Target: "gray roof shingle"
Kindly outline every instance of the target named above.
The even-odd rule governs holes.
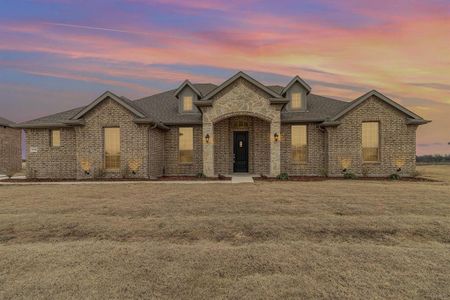
[[[0,117],[0,126],[7,126],[15,124],[15,123],[5,118]]]
[[[201,113],[179,113],[178,106],[178,100],[175,96],[176,89],[175,89],[132,101],[124,97],[121,98],[136,109],[144,114],[150,119],[162,122],[167,125],[178,124],[201,124],[202,120]],[[307,121],[316,122],[327,119],[332,117],[347,107],[350,103],[313,94],[307,95],[307,112],[292,112],[282,111],[281,120],[284,122],[298,122]],[[43,117],[19,124],[20,125],[40,125],[47,124],[62,123],[69,120],[86,107],[79,107],[67,111]],[[217,85],[209,83],[201,83],[199,84],[193,84],[197,90],[201,92],[203,97],[215,89]],[[283,86],[274,85],[266,87],[278,94],[283,90]]]

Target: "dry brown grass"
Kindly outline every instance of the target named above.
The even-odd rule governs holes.
[[[195,185],[139,184],[59,186],[0,186],[0,298],[199,298],[442,298],[450,298],[450,184],[437,182],[341,181],[263,183],[238,185],[222,184]]]
[[[418,172],[420,177],[429,178],[429,179],[438,180],[450,183],[450,164],[443,164],[441,165],[418,165],[416,169],[417,169]]]

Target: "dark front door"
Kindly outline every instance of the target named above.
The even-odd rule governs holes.
[[[234,162],[233,171],[236,172],[248,172],[248,132],[244,131],[240,131],[238,132],[234,132],[234,142],[233,146],[234,150]]]

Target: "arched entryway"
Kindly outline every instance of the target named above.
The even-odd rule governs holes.
[[[246,115],[238,115],[221,119],[215,123],[213,127],[214,137],[214,171],[215,175],[221,174],[244,173],[270,175],[270,152],[271,148],[270,144],[271,140],[270,133],[270,122],[257,117]]]

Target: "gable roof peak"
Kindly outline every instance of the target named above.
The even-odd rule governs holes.
[[[174,96],[178,98],[179,93],[187,86],[188,86],[197,94],[199,98],[203,96],[202,95],[200,91],[187,79],[178,87],[179,88],[175,91]]]
[[[409,117],[414,120],[424,121],[423,118],[414,113],[383,94],[377,90],[373,89],[352,101],[346,108],[333,117],[332,121],[335,121],[343,116],[355,108],[363,103],[371,97],[374,96],[407,115]]]
[[[100,103],[106,99],[109,98],[113,100],[140,118],[145,118],[146,116],[133,102],[125,97],[122,97],[118,96],[110,91],[106,91],[103,93],[97,98],[88,105],[86,106],[74,116],[69,119],[73,120],[77,120],[81,118],[87,113],[97,106]]]
[[[240,71],[225,81],[214,89],[209,93],[202,98],[201,100],[209,100],[215,95],[224,89],[239,78],[243,78],[246,80],[259,88],[264,91],[271,96],[275,98],[280,98],[280,95],[260,82],[255,79],[249,75],[242,71]]]
[[[311,91],[311,86],[307,83],[302,78],[297,75],[287,84],[287,86],[282,90],[281,95],[283,95],[283,97],[295,82],[299,83],[307,92],[308,95]]]

